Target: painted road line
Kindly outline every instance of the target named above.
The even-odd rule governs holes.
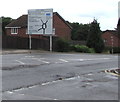
[[[41,61],[41,62],[49,64],[50,62],[42,60],[42,59],[46,59],[44,58],[32,58],[29,57],[25,58],[21,58],[24,59],[28,59],[32,60],[30,59],[34,60]]]
[[[23,61],[15,60],[16,61],[23,65],[26,63],[21,62]]]
[[[105,70],[105,73],[110,74],[115,76],[120,77],[120,75],[112,72],[109,71],[111,70]]]
[[[41,62],[48,64],[51,63],[46,61],[41,60]]]
[[[40,61],[44,63],[49,64],[50,62],[39,59],[36,60],[39,61]]]
[[[32,58],[35,56],[26,56],[24,57]]]
[[[69,62],[69,61],[62,59],[58,59],[61,61],[65,62]]]

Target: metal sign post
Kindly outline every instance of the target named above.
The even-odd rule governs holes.
[[[31,33],[29,36],[29,48],[31,51],[32,46],[31,48],[32,41],[31,43]]]
[[[50,35],[50,50],[52,53],[52,35]]]
[[[53,28],[52,33],[51,35],[50,33],[50,49],[51,53],[53,49],[52,43],[53,45],[53,35],[55,35],[55,28]]]

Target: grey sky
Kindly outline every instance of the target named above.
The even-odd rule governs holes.
[[[2,4],[0,7],[0,16],[11,17],[15,19],[24,14],[27,14],[28,9],[38,9],[53,8],[54,13],[55,12],[58,12],[64,19],[70,22],[76,22],[83,23],[83,24],[92,22],[94,17],[97,19],[100,24],[101,30],[105,30],[108,29],[112,30],[116,27],[118,19],[118,1],[120,1],[120,0],[2,0],[1,3]]]
[[[120,17],[120,1],[118,4],[118,17]]]

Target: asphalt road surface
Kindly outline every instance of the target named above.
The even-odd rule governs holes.
[[[33,53],[29,54],[7,54],[2,56],[2,99],[5,100],[118,100],[118,77],[114,75],[106,73],[105,74],[105,70],[110,69],[118,68],[118,56],[116,55],[90,54],[81,54],[53,53]]]

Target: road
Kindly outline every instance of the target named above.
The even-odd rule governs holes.
[[[118,68],[118,56],[116,55],[94,54],[82,54],[76,53],[78,54],[71,53],[73,54],[67,53],[31,53],[27,54],[7,54],[2,56],[2,92],[2,96],[3,100],[117,100],[118,98],[118,77],[115,76],[104,72],[104,70]]]

